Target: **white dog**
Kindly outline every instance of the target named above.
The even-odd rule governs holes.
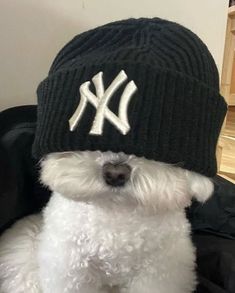
[[[43,214],[43,220],[40,214],[28,217],[18,222],[2,236],[0,244],[0,293],[7,293],[99,293],[115,292],[126,293],[192,293],[196,285],[195,262],[195,250],[190,239],[190,226],[185,215],[185,207],[190,206],[192,196],[203,202],[213,193],[213,185],[209,178],[179,167],[119,153],[85,152],[69,152],[49,154],[42,163],[41,181],[54,192]]]

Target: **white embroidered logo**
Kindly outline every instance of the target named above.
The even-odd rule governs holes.
[[[88,81],[82,84],[79,90],[81,99],[79,104],[76,110],[70,119],[69,118],[70,131],[74,131],[78,124],[82,116],[88,101],[96,108],[96,114],[89,134],[96,135],[101,135],[103,131],[104,122],[105,118],[111,123],[124,135],[126,135],[130,129],[127,113],[128,105],[132,96],[136,92],[137,88],[134,81],[130,81],[126,86],[121,97],[119,105],[118,116],[113,113],[108,107],[108,103],[115,92],[123,83],[127,78],[126,74],[122,69],[120,72],[112,82],[106,90],[104,90],[103,77],[103,72],[100,72],[93,77],[92,80],[95,86],[96,94],[95,96],[89,89],[90,82]]]

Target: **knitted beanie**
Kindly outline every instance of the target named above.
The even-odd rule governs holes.
[[[78,35],[67,44],[58,54],[51,67],[47,78],[41,82],[37,90],[38,100],[38,119],[33,151],[34,156],[38,158],[52,152],[95,150],[121,152],[168,163],[177,164],[184,168],[209,176],[215,176],[217,167],[215,154],[217,141],[227,107],[223,98],[219,93],[219,80],[218,73],[214,60],[204,43],[191,31],[178,24],[157,18],[150,19],[142,18],[113,22]]]

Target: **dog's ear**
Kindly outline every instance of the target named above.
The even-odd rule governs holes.
[[[207,177],[194,172],[188,171],[186,171],[186,176],[190,193],[192,197],[196,198],[198,201],[203,202],[204,202],[210,198],[210,197],[213,193],[214,189],[214,185],[211,179]]]

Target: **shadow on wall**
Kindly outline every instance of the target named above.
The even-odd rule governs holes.
[[[0,110],[8,107],[36,102],[36,96],[35,92],[38,84],[47,74],[50,65],[55,56],[60,48],[76,34],[84,30],[78,19],[71,17],[64,11],[56,11],[54,1],[31,1],[27,0],[15,1],[1,0],[0,19],[0,36],[1,40],[0,55],[1,60],[0,75],[0,86],[1,90],[0,97]]]
[[[1,40],[0,55],[1,60],[0,75],[0,110],[13,106],[36,103],[36,89],[40,81],[45,78],[52,62],[59,50],[74,36],[88,29],[112,20],[117,19],[116,14],[123,15],[119,18],[125,18],[134,15],[138,18],[142,12],[139,8],[133,13],[133,7],[130,2],[127,8],[123,1],[123,6],[119,13],[114,8],[117,4],[102,0],[98,4],[88,0],[70,0],[69,3],[64,0],[51,1],[47,0],[36,1],[28,0],[15,1],[11,0],[2,0],[0,12],[0,36]],[[148,11],[152,12],[149,7]]]

